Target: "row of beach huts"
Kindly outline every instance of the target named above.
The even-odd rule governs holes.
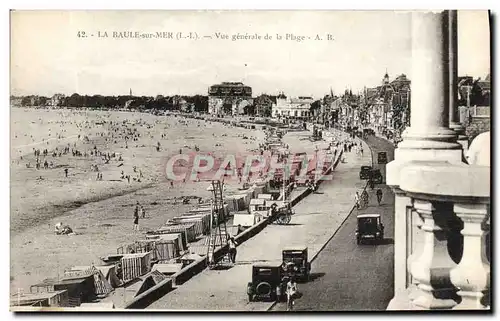
[[[91,309],[111,309],[116,306],[109,297],[116,288],[125,287],[135,297],[154,286],[164,281],[187,265],[206,254],[208,235],[214,226],[210,226],[212,211],[211,205],[201,205],[197,208],[192,209],[179,216],[170,219],[158,229],[146,232],[143,239],[120,246],[114,253],[101,258],[103,264],[86,266],[74,266],[67,270],[58,278],[46,279],[40,283],[32,285],[27,293],[17,293],[11,296],[11,307],[78,307]],[[283,196],[280,189],[272,191],[270,179],[258,179],[251,184],[244,184],[243,188],[224,188],[224,206],[216,213],[217,219],[212,221],[232,226],[232,235],[257,223],[266,216],[272,203],[279,203]],[[276,152],[282,152],[283,146],[280,142],[281,134],[270,131],[266,140],[268,147]]]

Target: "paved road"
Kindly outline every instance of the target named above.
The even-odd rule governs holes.
[[[341,163],[333,174],[333,180],[323,182],[319,187],[318,192],[307,197],[299,203],[294,208],[296,214],[292,217],[291,224],[286,226],[274,225],[267,226],[263,231],[238,247],[237,261],[236,265],[227,270],[205,270],[181,286],[150,305],[147,309],[233,311],[267,311],[273,303],[255,302],[249,302],[246,293],[246,286],[251,277],[251,268],[253,263],[281,263],[281,251],[283,247],[293,245],[308,245],[311,258],[316,255],[340,226],[349,213],[353,205],[355,191],[359,190],[364,187],[364,181],[360,181],[358,173],[361,165],[370,165],[371,157],[367,152],[362,158],[353,152],[346,155],[346,163]],[[288,138],[296,144],[313,145],[301,138],[307,134],[303,133],[292,133]]]
[[[299,290],[304,296],[296,301],[295,310],[302,311],[330,311],[353,310],[385,310],[393,295],[393,281],[394,251],[393,247],[394,225],[394,197],[387,185],[379,185],[384,193],[382,206],[376,205],[376,199],[374,192],[370,191],[370,207],[360,211],[354,210],[316,259],[312,264],[312,276],[313,280],[306,284],[299,284]],[[357,213],[380,213],[385,227],[385,242],[380,245],[357,245],[355,240],[356,218]],[[388,152],[388,162],[394,159],[394,147],[384,140],[376,137],[370,137],[367,142],[372,148],[374,161],[376,162],[376,152],[383,150]],[[281,311],[285,310],[285,304],[279,304],[272,310]],[[374,165],[379,168],[385,173],[384,165]]]

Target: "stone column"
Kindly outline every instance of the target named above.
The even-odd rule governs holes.
[[[458,79],[457,75],[458,71],[458,61],[457,24],[457,10],[449,10],[446,12],[447,16],[446,27],[447,25],[447,39],[449,46],[448,55],[449,85],[449,127],[457,133],[458,137],[458,143],[461,144],[464,151],[468,149],[468,140],[464,133],[465,133],[465,129],[459,121],[458,90]]]
[[[459,290],[457,294],[463,299],[454,309],[483,309],[490,303],[483,301],[485,292],[490,288],[490,267],[486,252],[486,243],[485,236],[488,226],[486,223],[489,218],[487,214],[487,205],[483,204],[465,204],[455,203],[454,210],[459,218],[463,221],[464,227],[461,233],[464,238],[464,244],[462,257],[457,267],[451,271],[451,281]]]
[[[395,160],[386,165],[387,184],[396,192],[405,178],[400,175],[401,171],[410,161],[439,161],[458,164],[462,163],[462,147],[457,142],[457,134],[448,128],[449,124],[449,84],[448,56],[447,29],[445,25],[447,16],[444,12],[412,12],[412,81],[410,126],[406,128],[402,136],[402,140],[395,151]],[[412,230],[408,227],[406,206],[395,206],[395,224],[397,224],[395,235],[395,247],[398,243],[400,248],[395,248],[395,283],[396,291],[391,306],[397,308],[400,301],[403,307],[408,296],[399,295],[399,288],[403,281],[401,269],[398,262],[404,262],[404,268],[415,260],[421,262],[421,254],[418,259],[412,257],[407,264],[408,250],[407,234]],[[406,222],[405,233],[397,231],[401,228],[398,222]],[[404,274],[404,279],[407,283],[408,274]],[[418,280],[413,280],[417,283],[423,283]],[[434,233],[428,233],[433,237]],[[404,258],[399,258],[402,254]]]
[[[412,150],[409,156],[411,160],[425,159],[444,160],[455,162],[461,162],[461,145],[457,143],[457,134],[448,128],[449,124],[449,75],[448,56],[449,54],[446,29],[447,16],[445,12],[413,12],[412,17],[412,69],[411,124],[405,131],[402,142],[398,146],[398,150]]]

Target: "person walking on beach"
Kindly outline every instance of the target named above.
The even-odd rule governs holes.
[[[68,177],[68,169],[66,168],[64,169],[65,175],[65,177]]]
[[[134,231],[139,231],[139,222],[138,224],[139,218],[139,203],[138,201],[134,210],[134,228],[133,226]]]
[[[144,208],[141,204],[140,208],[142,216],[142,218],[145,218],[146,217],[146,213]]]

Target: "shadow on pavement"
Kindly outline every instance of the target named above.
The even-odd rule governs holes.
[[[385,238],[378,243],[381,245],[385,245],[394,244],[394,239],[392,238]]]
[[[366,239],[362,240],[358,245],[365,245],[370,246],[385,245],[394,244],[394,239],[390,238],[385,238],[381,240]]]
[[[319,272],[315,273],[310,273],[309,277],[309,281],[314,281],[324,276],[327,273],[322,272]]]
[[[223,271],[231,269],[234,266],[232,265],[218,265],[214,267],[211,270],[219,271]]]

